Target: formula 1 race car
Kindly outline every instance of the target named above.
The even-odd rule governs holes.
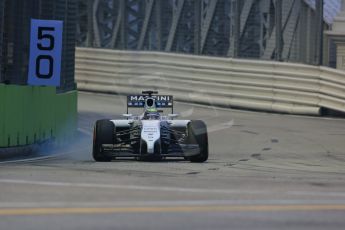
[[[123,115],[125,119],[115,120],[98,120],[94,127],[93,150],[93,158],[97,161],[111,161],[112,159],[124,157],[133,157],[140,160],[160,160],[169,157],[181,157],[192,162],[205,162],[208,158],[208,137],[206,124],[200,120],[174,120],[178,115],[173,113],[173,101],[173,97],[168,95],[152,95],[159,93],[156,91],[143,91],[141,95],[131,95],[127,96],[127,113]],[[143,108],[144,112],[140,115],[136,116],[128,113],[129,108]],[[167,115],[162,115],[163,109],[170,108],[172,113]]]

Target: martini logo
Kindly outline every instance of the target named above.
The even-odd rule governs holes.
[[[173,106],[173,96],[169,95],[152,95],[151,98],[154,98],[156,103],[156,106],[159,108],[169,108]],[[128,107],[137,108],[144,107],[145,103],[145,99],[149,97],[148,96],[142,95],[130,95],[128,96],[127,97],[127,105]]]
[[[156,99],[156,101],[170,101],[170,97],[172,96],[166,96],[154,95],[150,97]],[[134,96],[128,96],[130,97],[130,101],[145,101],[145,98],[147,98],[147,96],[140,95],[136,95]]]

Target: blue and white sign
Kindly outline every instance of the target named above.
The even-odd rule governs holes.
[[[42,20],[32,19],[31,22],[30,53],[29,61],[28,80],[28,85],[53,86],[60,86],[61,61],[62,45],[63,23],[62,21],[50,20]]]

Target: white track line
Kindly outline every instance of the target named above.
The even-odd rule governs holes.
[[[4,164],[21,163],[27,163],[32,162],[43,161],[53,159],[70,154],[74,152],[75,152],[75,150],[71,150],[71,151],[60,153],[62,152],[55,153],[48,155],[36,157],[27,158],[23,159],[14,160],[0,161],[0,165]],[[78,132],[79,131],[89,136],[91,136],[93,135],[91,131],[85,130],[87,129],[78,128]],[[85,148],[86,150],[86,147]]]
[[[51,186],[66,187],[94,188],[117,189],[135,190],[150,191],[178,192],[185,193],[185,192],[194,193],[206,193],[229,194],[236,194],[243,192],[239,190],[217,189],[213,189],[191,188],[167,187],[148,186],[128,185],[115,185],[109,184],[87,183],[61,182],[39,181],[22,180],[4,179],[0,179],[0,183],[14,184],[31,185]],[[264,194],[270,191],[249,191],[246,193],[255,194]]]
[[[287,200],[289,199],[281,200],[266,200],[261,200],[168,200],[146,201],[128,201],[94,202],[71,202],[67,201],[59,202],[46,202],[42,201],[38,202],[0,202],[0,208],[33,208],[66,207],[106,207],[129,206],[170,206],[193,205],[202,205],[200,206],[209,205],[318,205],[327,204],[331,205],[336,204],[345,204],[345,200]]]
[[[38,157],[28,158],[18,160],[14,160],[2,161],[1,160],[0,165],[5,164],[20,163],[24,163],[33,162],[42,161],[50,159],[53,159],[63,155],[65,154],[53,154],[51,155]]]
[[[116,185],[110,184],[88,183],[62,182],[42,181],[21,180],[12,179],[0,179],[0,183],[7,184],[32,185],[48,186],[67,187],[93,188],[114,189],[134,190],[141,191],[154,191],[165,192],[196,193],[219,194],[252,194],[256,195],[263,194],[269,194],[273,192],[270,190],[247,190],[245,191],[241,190],[227,189],[215,189],[193,188],[170,187],[158,186],[150,186],[128,185]],[[281,192],[282,194],[298,196],[304,195],[309,197],[314,196],[337,197],[345,197],[345,192],[335,192],[327,191],[323,192],[313,191],[284,191],[286,192]]]

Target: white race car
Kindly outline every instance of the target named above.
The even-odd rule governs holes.
[[[156,91],[143,91],[141,95],[131,95],[127,96],[127,113],[123,115],[125,119],[115,120],[98,120],[94,127],[93,150],[93,158],[97,161],[110,161],[116,158],[131,157],[142,160],[160,160],[169,157],[181,157],[192,162],[205,162],[208,158],[208,137],[206,124],[200,120],[174,120],[179,115],[173,114],[173,97],[168,95],[152,95],[159,93]],[[128,113],[128,108],[143,108],[144,112],[140,115],[136,116]],[[170,108],[172,113],[165,116],[161,114],[165,108]]]

